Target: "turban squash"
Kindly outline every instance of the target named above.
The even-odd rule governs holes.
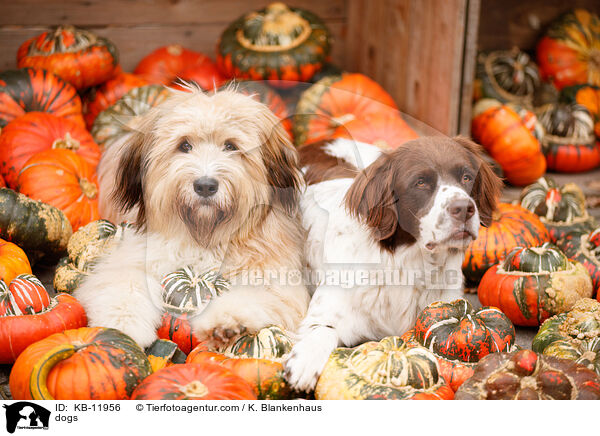
[[[198,273],[193,266],[187,266],[166,275],[162,280],[164,310],[160,326],[157,331],[158,338],[167,339],[176,343],[183,352],[187,354],[200,343],[199,339],[193,334],[190,322],[190,318],[202,312],[211,300],[227,290],[230,284],[217,273],[213,271]]]
[[[212,350],[206,345],[202,343],[191,351],[186,361],[190,363],[202,363],[211,362],[224,366],[248,382],[252,387],[258,399],[288,399],[291,394],[291,389],[284,379],[282,362],[291,350],[293,345],[289,335],[276,325],[261,329],[258,333],[242,335],[223,349]]]
[[[552,82],[559,90],[566,86],[587,83],[600,86],[600,20],[597,15],[583,9],[576,9],[563,15],[550,25],[545,34],[537,44],[537,59],[542,79]]]
[[[66,252],[67,244],[72,234],[72,227],[64,213],[57,208],[48,204],[34,200],[24,195],[7,188],[0,188],[0,235],[3,239],[15,243],[27,253],[30,259],[35,260],[45,256],[49,261],[55,261]]]
[[[87,325],[87,319],[84,309],[76,299],[66,294],[60,294],[51,298],[39,281],[30,275],[25,274],[12,281],[10,289],[0,280],[0,364],[13,363],[18,356],[30,345],[52,334],[68,329],[78,328]]]
[[[482,99],[474,105],[471,129],[473,139],[482,145],[488,152],[500,165],[508,182],[519,187],[532,183],[544,174],[546,170],[546,160],[543,154],[539,140],[534,134],[529,123],[534,119],[527,111],[521,108],[517,108],[504,104],[492,99]]]
[[[290,7],[277,1],[263,9],[245,14],[230,24],[222,34],[217,49],[217,63],[221,71],[228,77],[256,80],[269,80],[274,86],[290,87],[295,85],[297,81],[307,82],[321,69],[329,57],[330,47],[330,36],[329,31],[321,19],[307,10]]]
[[[417,133],[403,120],[393,99],[381,86],[367,76],[356,73],[345,73],[341,75],[328,76],[311,86],[302,93],[296,107],[294,119],[294,139],[297,146],[340,137],[351,138],[357,141],[375,144],[385,148],[394,148],[411,139],[418,138]]]
[[[222,366],[210,363],[187,363],[185,364],[175,365],[164,368],[147,377],[136,389],[131,398],[135,400],[256,400],[252,387],[244,380]]]
[[[521,350],[511,353],[494,353],[483,358],[475,368],[474,375],[461,386],[456,393],[455,400],[583,400],[600,399],[600,379],[592,370],[568,360],[560,359],[551,356],[539,355],[530,350]]]
[[[535,214],[520,206],[506,203],[500,203],[497,210],[492,216],[492,223],[487,227],[480,227],[477,239],[468,246],[462,266],[465,277],[473,283],[478,283],[483,275],[488,269],[502,260],[514,248],[522,246],[533,246],[540,245],[550,240],[545,226]]]
[[[21,274],[32,273],[30,263],[24,251],[19,247],[16,244],[0,239],[0,280],[8,284],[17,276]]]
[[[582,264],[590,274],[597,298],[600,302],[600,228],[596,228],[595,230],[588,232],[584,230],[577,230],[567,234],[564,238],[559,241],[560,247],[569,258]]]
[[[25,68],[17,70],[7,70],[0,73],[0,129],[14,119],[28,112],[35,111],[52,113],[57,116],[69,119],[85,128],[85,124],[82,114],[82,105],[81,100],[75,88],[65,81],[48,71],[29,68]]]
[[[596,227],[595,219],[589,215],[585,206],[585,197],[580,188],[575,183],[569,183],[559,187],[552,178],[542,177],[537,181],[523,189],[520,196],[520,205],[539,216],[540,219],[549,232],[551,242],[560,244],[560,240],[566,237],[571,231],[590,231]]]
[[[72,151],[64,149],[48,149],[35,154],[26,162],[19,172],[17,182],[19,191],[32,198],[54,206],[62,210],[69,220],[74,231],[94,220],[99,219],[98,204],[98,187],[95,169],[84,160]]]
[[[560,100],[566,103],[573,104],[578,104],[584,107],[588,110],[594,121],[594,132],[597,139],[600,139],[600,86],[596,86],[588,84],[581,85],[576,85],[564,88],[562,90],[560,94]]]
[[[501,263],[490,268],[484,275],[478,287],[478,296],[482,304],[500,308],[514,324],[524,326],[537,326],[550,317],[557,314],[571,309],[577,300],[586,297],[591,297],[593,292],[591,280],[588,272],[580,263],[569,260],[557,247],[549,243],[545,243],[541,246],[529,248],[515,248]]]
[[[367,342],[355,348],[338,348],[332,352],[317,383],[314,397],[321,400],[360,399],[381,399],[446,400],[453,399],[454,393],[440,374],[436,356],[424,347],[407,345],[400,337],[388,337],[378,342]]]
[[[572,360],[593,370],[600,375],[600,302],[587,298],[583,298],[577,302],[569,312],[558,314],[544,322],[533,340],[532,347],[534,351],[559,358]]]
[[[129,399],[137,385],[152,372],[150,363],[143,351],[130,337],[115,329],[99,327],[72,329],[54,334],[28,347],[17,359],[12,369],[9,380],[12,395],[16,399],[31,400],[112,400]]]
[[[533,102],[534,93],[540,84],[540,74],[537,66],[528,55],[515,47],[508,51],[495,51],[488,53],[478,53],[475,87],[476,99],[491,98],[504,103],[511,102],[522,105],[531,106]]]
[[[47,113],[37,112],[30,112],[13,121],[3,128],[0,137],[0,168],[8,186],[16,189],[18,174],[28,159],[38,152],[51,149],[65,149],[70,150],[80,156],[94,168],[98,165],[101,153],[99,148],[90,134],[85,128],[70,120]]]
[[[582,172],[590,170],[600,165],[600,146],[594,135],[594,123],[591,115],[586,107],[578,104],[549,104],[537,109],[538,119],[546,131],[541,141],[542,150],[546,158],[548,169],[561,172]]]
[[[149,84],[146,80],[136,75],[128,73],[122,72],[98,86],[90,89],[86,94],[83,101],[83,112],[87,128],[90,129],[99,113],[116,103],[121,97],[131,90]]]
[[[118,53],[115,45],[107,39],[99,36],[89,30],[79,29],[72,26],[59,26],[26,41],[20,46],[17,55],[17,63],[19,67],[30,67],[47,70],[52,72],[80,90],[105,82],[113,76],[118,64]]]
[[[428,305],[417,317],[415,328],[406,333],[401,337],[409,344],[416,344],[427,348],[435,354],[438,361],[440,374],[451,388],[456,391],[461,384],[473,374],[473,368],[480,359],[493,352],[511,351],[515,341],[515,331],[511,322],[499,309],[492,307],[485,307],[475,310],[467,300],[460,299],[449,303],[437,302]]]
[[[170,85],[176,88],[180,88],[177,84],[180,79],[189,82],[194,82],[205,91],[212,90],[222,85],[225,80],[217,67],[207,55],[189,50],[177,44],[174,44],[158,48],[154,51],[142,59],[136,67],[134,73],[145,80],[149,83],[154,84]]]
[[[65,292],[70,293],[74,292],[91,270],[96,260],[111,247],[114,243],[122,238],[125,228],[129,227],[128,223],[117,226],[106,220],[101,219],[92,222],[78,229],[69,240],[67,247],[68,256],[60,260],[55,272],[53,284],[55,290],[59,292]]]
[[[165,87],[158,85],[147,85],[134,88],[127,92],[117,101],[112,105],[99,113],[95,119],[91,128],[91,134],[100,147],[105,150],[125,135],[133,131],[132,126],[136,119],[145,113],[153,107],[159,104],[167,98],[169,92]]]

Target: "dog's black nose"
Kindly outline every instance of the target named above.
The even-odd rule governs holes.
[[[218,182],[216,179],[205,176],[194,181],[194,184],[193,184],[195,192],[202,197],[206,198],[214,195],[218,190]]]
[[[448,213],[455,219],[461,221],[466,221],[474,215],[475,211],[475,207],[472,201],[468,199],[462,199],[458,200],[454,200],[448,207]]]

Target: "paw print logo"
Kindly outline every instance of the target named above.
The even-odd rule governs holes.
[[[287,281],[288,285],[296,286],[301,284],[302,282],[302,275],[300,271],[298,270],[292,270],[294,271],[289,271],[287,275]]]

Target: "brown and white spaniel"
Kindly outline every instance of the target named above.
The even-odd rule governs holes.
[[[308,233],[305,251],[314,291],[307,315],[299,330],[299,339],[286,363],[286,375],[291,384],[299,390],[312,390],[333,348],[339,346],[353,346],[362,342],[402,334],[413,326],[418,312],[431,302],[441,300],[449,301],[461,297],[463,288],[462,262],[467,245],[477,237],[480,224],[489,225],[500,192],[501,181],[482,158],[480,147],[466,138],[424,137],[410,141],[388,153],[369,145],[342,139],[310,146],[300,150],[301,166],[309,185],[301,202],[304,225]]]

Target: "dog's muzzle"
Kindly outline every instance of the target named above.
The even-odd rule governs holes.
[[[212,196],[216,194],[218,190],[219,183],[216,179],[205,176],[194,181],[193,186],[196,193],[203,198],[207,198]]]

